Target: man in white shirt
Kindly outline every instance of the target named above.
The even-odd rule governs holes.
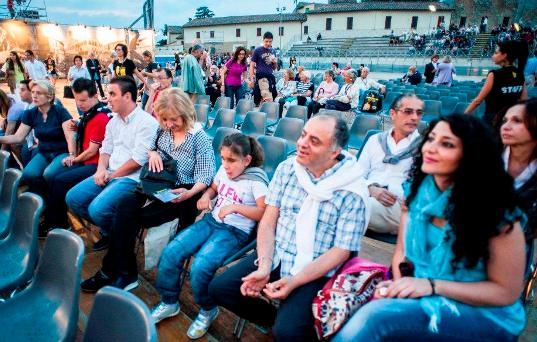
[[[102,250],[108,247],[108,232],[115,216],[115,204],[119,201],[122,194],[134,189],[138,185],[141,167],[147,162],[149,146],[157,131],[158,123],[152,116],[136,105],[137,89],[134,79],[126,75],[112,79],[108,88],[109,98],[109,104],[114,113],[114,117],[109,122],[106,127],[105,137],[102,143],[98,165],[96,173],[78,184],[69,191],[66,196],[66,202],[69,208],[76,214],[100,227],[102,238],[93,246],[93,250]]]
[[[397,234],[399,226],[403,193],[402,185],[407,178],[407,174],[412,164],[413,155],[421,140],[417,128],[421,120],[424,103],[413,94],[404,94],[394,100],[390,110],[390,116],[394,127],[389,131],[376,134],[369,138],[360,155],[358,162],[360,173],[368,187],[370,195],[369,202],[371,209],[371,214],[368,229],[381,233]]]
[[[385,86],[379,83],[375,80],[371,78],[368,78],[369,72],[369,68],[365,67],[361,69],[361,71],[360,76],[356,79],[355,84],[358,89],[360,99],[365,92],[365,91],[371,88],[377,89],[382,93],[384,94],[386,90]]]
[[[29,79],[34,80],[47,80],[48,76],[46,68],[43,62],[39,61],[31,50],[25,50],[26,61],[24,63]]]

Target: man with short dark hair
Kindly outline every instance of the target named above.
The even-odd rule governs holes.
[[[36,58],[34,52],[31,50],[26,50],[25,53],[26,61],[24,61],[24,66],[26,70],[27,75],[30,80],[47,80],[48,76],[47,70],[43,62],[42,62]]]
[[[423,75],[425,76],[425,83],[429,83],[428,84],[432,83],[435,77],[435,70],[438,64],[439,56],[434,54],[431,58],[431,62],[425,65],[425,70]]]
[[[266,200],[266,209],[258,228],[257,241],[257,252],[251,254],[213,280],[209,291],[215,302],[240,316],[262,326],[271,326],[276,341],[309,341],[316,340],[313,324],[314,320],[311,308],[312,300],[341,264],[349,258],[352,252],[359,251],[362,236],[367,225],[368,217],[367,201],[368,193],[364,183],[357,177],[356,159],[343,149],[350,137],[345,121],[333,115],[319,114],[308,121],[297,143],[297,156],[280,163],[270,185]],[[270,304],[267,299],[280,302],[278,308]]]
[[[134,189],[138,184],[141,167],[147,162],[149,146],[156,133],[158,122],[150,115],[137,106],[136,102],[137,90],[136,83],[132,77],[125,76],[112,79],[108,88],[108,103],[115,115],[106,126],[106,130],[100,153],[97,169],[94,175],[87,178],[67,192],[66,201],[68,206],[78,216],[92,222],[101,229],[102,239],[93,245],[93,250],[101,250],[108,247],[108,233],[115,215],[115,205],[122,193]]]
[[[262,45],[256,48],[253,53],[250,64],[250,80],[254,85],[254,101],[257,106],[261,100],[266,101],[272,101],[277,95],[275,78],[272,71],[277,68],[277,59],[275,50],[271,47],[273,39],[273,36],[271,32],[264,32]]]

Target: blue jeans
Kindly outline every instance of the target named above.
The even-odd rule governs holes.
[[[116,214],[116,208],[117,200],[126,192],[134,189],[138,183],[132,179],[124,177],[113,179],[104,187],[96,185],[92,175],[73,187],[66,195],[66,205],[79,217],[87,220],[100,227],[102,235],[107,235]]]
[[[230,107],[232,109],[234,108],[236,103],[241,99],[244,98],[244,94],[242,85],[239,86],[225,85],[225,96],[231,98]]]
[[[453,315],[448,307],[442,307],[441,318],[438,328],[439,333],[433,333],[428,329],[429,319],[422,308],[418,299],[380,299],[371,302],[359,309],[334,338],[331,342],[362,341],[417,341],[516,341],[517,337],[512,335],[496,324],[483,316],[471,307],[462,305],[458,306],[460,316]]]
[[[179,286],[184,263],[189,258],[195,254],[195,258],[190,270],[191,287],[196,302],[203,310],[211,310],[217,306],[208,293],[209,284],[217,270],[226,259],[238,251],[248,242],[248,236],[245,232],[226,224],[216,222],[211,214],[206,214],[203,218],[178,234],[163,251],[159,264],[156,285],[165,303],[177,303],[181,288]]]
[[[141,107],[145,112],[145,107],[147,103],[147,102],[149,99],[149,95],[145,92],[144,92],[141,97]]]
[[[56,153],[46,153],[38,152],[25,167],[22,174],[22,179],[28,184],[31,191],[44,197],[47,192],[47,184],[49,180],[54,178],[54,177],[63,166],[61,162],[69,154],[65,153],[58,154]]]

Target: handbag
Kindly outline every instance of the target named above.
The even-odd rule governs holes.
[[[154,198],[153,194],[158,191],[165,189],[170,189],[175,186],[177,179],[177,162],[167,152],[161,151],[166,156],[163,159],[163,170],[159,172],[154,172],[149,169],[149,163],[147,163],[142,167],[140,175],[140,182],[139,191],[152,198]],[[158,143],[161,136],[164,131],[160,129],[156,140],[155,145],[158,149]]]
[[[313,300],[312,308],[314,319],[314,325],[317,335],[320,340],[325,340],[333,337],[354,313],[361,307],[372,299],[377,284],[387,279],[388,267],[384,265],[378,264],[362,258],[355,257],[346,262],[329,280]]]

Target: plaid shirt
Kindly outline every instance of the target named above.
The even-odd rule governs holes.
[[[279,260],[281,264],[281,277],[289,276],[297,253],[296,242],[296,217],[308,193],[300,185],[295,173],[293,163],[295,158],[290,158],[279,165],[269,186],[269,191],[265,200],[266,204],[279,208],[279,216],[276,229],[274,260],[276,266]],[[323,254],[333,247],[339,248],[351,251],[359,251],[361,239],[365,231],[365,206],[360,196],[348,191],[343,190],[335,192],[331,200],[322,202],[319,208],[318,224],[316,229],[314,247],[314,259]],[[350,161],[353,156],[347,155],[345,159],[326,171],[320,178],[316,179],[310,174],[314,183],[332,175],[346,162]],[[328,277],[335,269],[327,273]]]
[[[160,127],[151,145],[150,149],[158,152],[163,159],[167,158],[166,154],[170,156],[177,161],[177,184],[188,184],[203,183],[210,187],[215,173],[215,159],[211,141],[202,129],[187,132],[184,142],[178,146],[175,146],[171,130],[162,130]],[[158,150],[155,145],[158,137]]]

